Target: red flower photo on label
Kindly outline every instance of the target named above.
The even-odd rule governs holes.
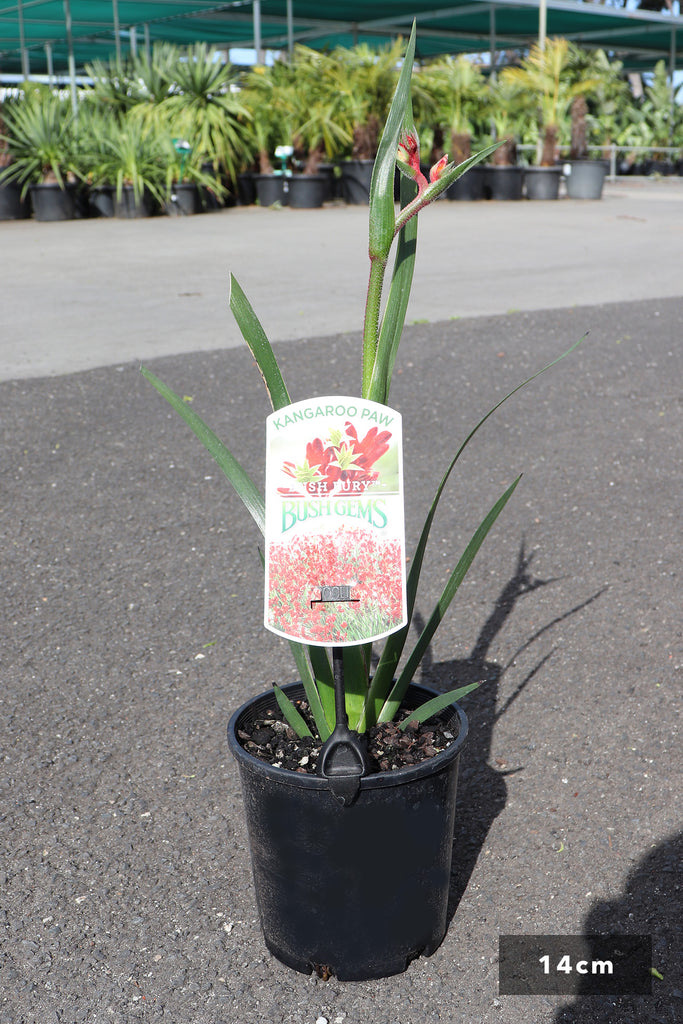
[[[297,482],[301,489],[281,488],[281,493],[292,494],[296,493],[327,494],[338,492],[349,493],[362,493],[380,478],[379,470],[372,469],[376,462],[389,451],[391,432],[373,426],[360,441],[355,427],[350,421],[346,421],[343,432],[338,429],[331,429],[327,440],[317,437],[307,443],[303,460],[298,465],[287,460],[282,463],[282,471]]]

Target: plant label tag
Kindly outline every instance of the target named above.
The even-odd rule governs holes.
[[[268,629],[291,640],[319,646],[343,646],[369,642],[386,636],[407,624],[401,415],[389,407],[363,399],[334,396],[301,401],[269,415],[266,422],[265,624]]]

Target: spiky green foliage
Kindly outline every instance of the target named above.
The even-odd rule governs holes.
[[[40,183],[56,183],[62,189],[66,188],[68,181],[80,176],[77,154],[75,120],[69,103],[46,89],[30,87],[21,98],[3,104],[5,131],[2,137],[12,161],[2,172],[2,181],[16,181],[22,185],[22,194],[26,194],[31,184]]]

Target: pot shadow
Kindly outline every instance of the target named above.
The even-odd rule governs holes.
[[[652,977],[652,996],[594,995],[580,989],[574,1002],[559,1008],[552,1024],[611,1024],[617,1020],[626,1024],[646,1021],[650,1024],[674,1024],[683,1019],[683,979],[681,975],[680,939],[683,910],[680,881],[681,862],[683,855],[683,833],[679,832],[667,838],[643,857],[626,879],[622,894],[612,901],[595,902],[584,921],[583,935],[649,935],[652,939],[652,966],[658,973]]]
[[[522,540],[514,573],[497,598],[492,611],[481,630],[470,655],[466,658],[434,663],[431,658],[431,647],[427,650],[422,665],[422,683],[440,692],[477,682],[482,684],[467,697],[466,711],[469,723],[469,733],[460,767],[454,837],[454,852],[449,893],[448,920],[449,925],[464,894],[493,821],[505,807],[507,796],[506,776],[523,769],[519,768],[508,771],[490,765],[491,745],[495,724],[525,690],[552,654],[552,650],[545,654],[526,675],[502,707],[497,708],[498,688],[502,677],[519,656],[552,628],[596,600],[607,588],[602,588],[583,602],[551,620],[529,637],[503,666],[487,659],[492,644],[522,597],[540,588],[558,582],[558,578],[542,579],[534,577],[530,570],[533,554],[527,554]],[[426,623],[417,610],[412,618],[420,633]]]

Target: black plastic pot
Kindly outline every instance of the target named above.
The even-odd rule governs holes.
[[[165,204],[166,213],[171,216],[184,216],[193,215],[201,211],[199,191],[195,183],[176,183],[172,185],[170,195]]]
[[[608,167],[606,162],[599,160],[572,160],[565,168],[567,195],[572,199],[601,199],[604,182]]]
[[[524,171],[523,167],[500,165],[486,165],[485,170],[485,191],[486,197],[495,200],[520,200],[522,196]]]
[[[17,183],[13,182],[9,182],[4,184],[0,184],[0,220],[9,220],[24,219],[30,216],[30,205],[28,201],[21,198],[21,186]]]
[[[374,164],[374,160],[349,160],[341,163],[341,180],[342,198],[346,203],[356,205],[369,204],[369,198],[372,175]]]
[[[484,191],[485,169],[479,165],[475,165],[448,187],[445,193],[447,199],[451,200],[472,201],[480,200],[484,198]]]
[[[293,175],[288,181],[289,189],[288,203],[291,208],[319,208],[330,198],[330,180],[329,175],[321,173],[308,175],[300,174]]]
[[[524,183],[527,200],[557,200],[559,196],[559,187],[562,171],[562,167],[546,167],[539,166],[526,168],[524,174]]]
[[[343,806],[331,793],[328,779],[273,767],[244,751],[237,738],[237,731],[276,705],[270,692],[248,702],[233,715],[228,726],[228,743],[239,765],[249,833],[256,898],[266,945],[277,958],[298,971],[334,974],[342,982],[382,977],[402,972],[419,954],[430,955],[439,947],[446,930],[459,757],[467,736],[467,719],[457,704],[438,715],[456,737],[450,747],[435,757],[412,767],[362,777],[358,797],[350,806]],[[415,708],[434,695],[433,691],[413,684],[404,705]],[[304,695],[301,683],[283,688],[294,700]]]
[[[39,221],[52,222],[75,219],[77,215],[75,189],[69,186],[65,189],[60,188],[57,184],[41,184],[30,185],[30,192],[34,218]]]
[[[335,170],[335,165],[330,163],[321,163],[316,172],[325,176],[327,183],[327,194],[324,201],[330,201],[341,197],[341,180],[336,177]]]
[[[154,201],[148,193],[144,193],[140,198],[136,197],[133,187],[128,185],[124,185],[120,197],[115,197],[114,205],[115,207],[115,214],[116,218],[131,219],[147,217],[151,216],[154,208]]]
[[[256,199],[256,192],[254,180],[254,175],[250,172],[244,172],[237,175],[237,195],[236,197],[237,205],[252,205]]]
[[[108,218],[113,217],[115,213],[114,194],[114,188],[111,186],[99,186],[89,190],[88,197],[88,215],[92,217],[103,217]]]
[[[265,174],[254,174],[253,178],[259,205],[267,207],[279,203],[282,205],[287,205],[289,192],[289,180],[285,175]]]

